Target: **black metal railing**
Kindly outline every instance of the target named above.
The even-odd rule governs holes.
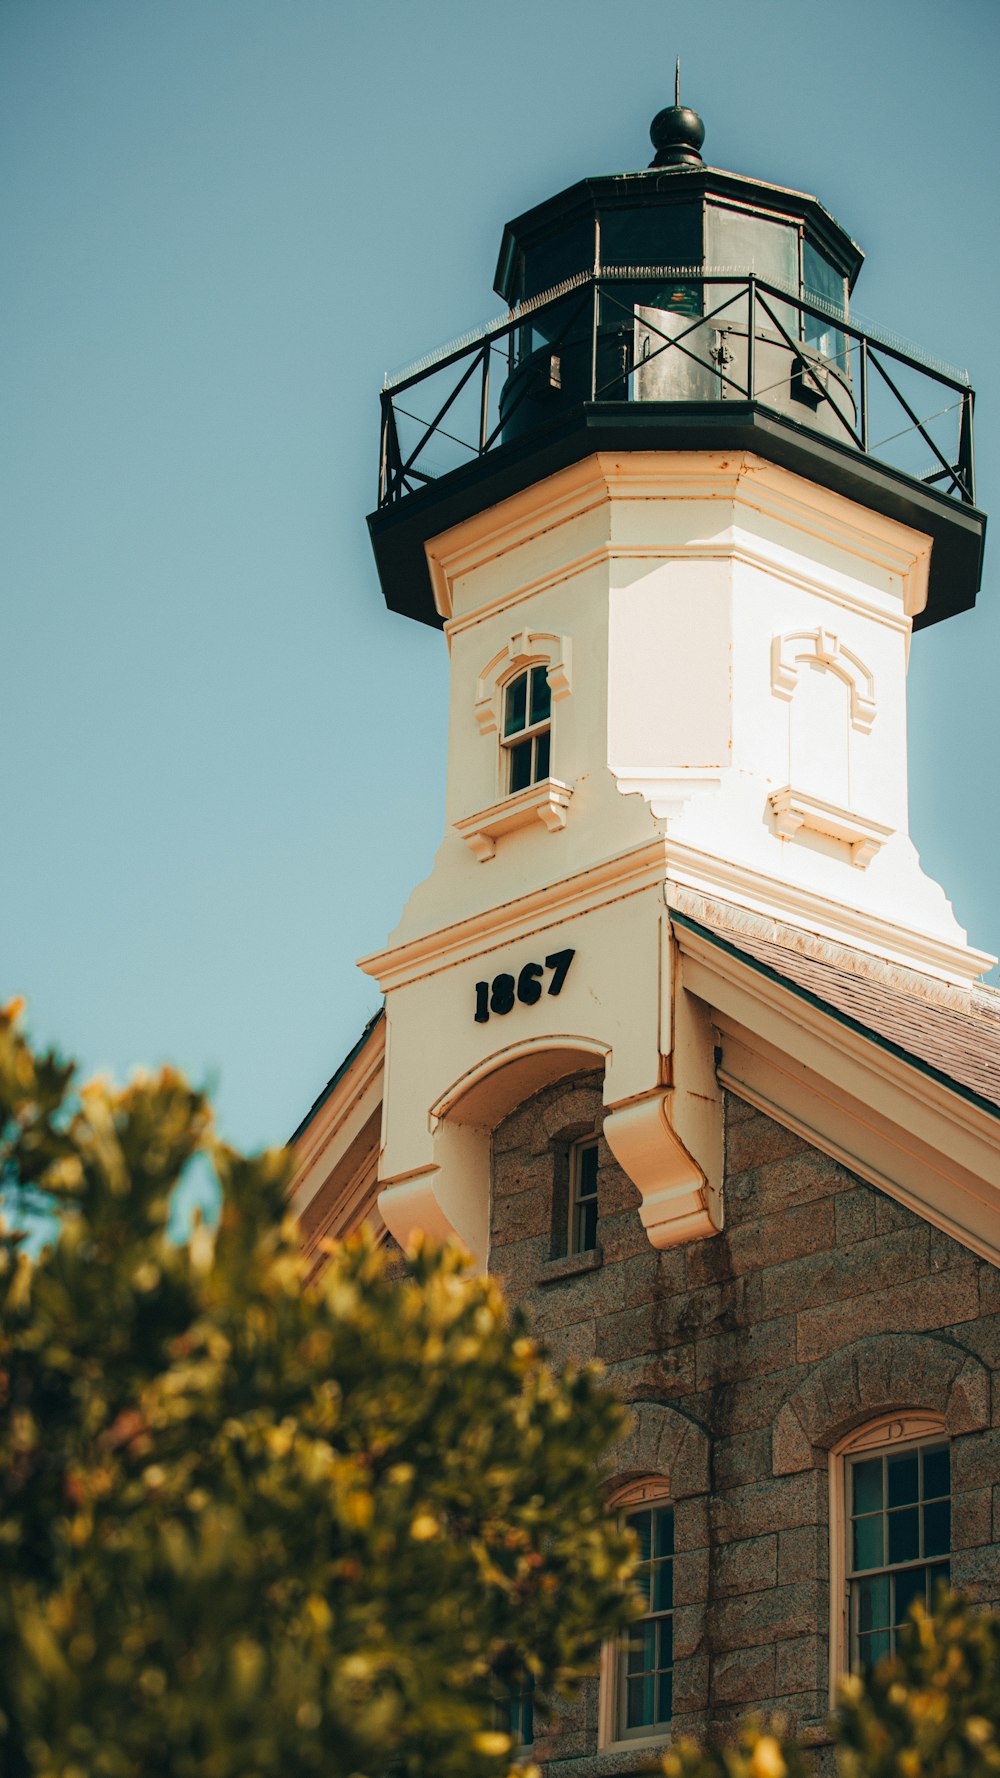
[[[522,439],[583,403],[751,403],[891,467],[966,504],[974,504],[973,392],[965,376],[936,363],[873,328],[859,326],[832,306],[745,272],[679,267],[625,267],[581,274],[387,384],[382,393],[379,506],[385,506],[516,439]]]

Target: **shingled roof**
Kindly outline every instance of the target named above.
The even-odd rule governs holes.
[[[812,934],[796,933],[722,904],[687,896],[682,890],[676,898],[685,905],[671,907],[671,917],[835,1017],[987,1110],[1000,1117],[1000,992],[987,988],[962,989],[895,968],[870,955],[829,944]]]

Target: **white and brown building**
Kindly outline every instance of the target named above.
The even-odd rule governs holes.
[[[938,1577],[1000,1607],[1000,995],[979,984],[994,960],[973,948],[907,834],[906,671],[913,633],[974,603],[985,527],[972,489],[971,390],[948,373],[848,319],[862,253],[815,198],[704,166],[696,114],[674,106],[654,121],[655,162],[645,172],[584,181],[506,226],[496,280],[506,316],[383,394],[382,500],[369,525],[388,604],[442,630],[452,663],[446,825],[435,863],[382,950],[362,961],[385,1003],[295,1134],[294,1204],[311,1249],[367,1220],[402,1246],[416,1229],[457,1239],[525,1305],[554,1357],[600,1358],[635,1412],[612,1492],[648,1544],[649,1611],[629,1649],[612,1648],[575,1709],[536,1740],[534,1756],[568,1778],[632,1770],[678,1726],[697,1731],[754,1710],[784,1709],[819,1744],[836,1676],[888,1649],[912,1597],[930,1597]],[[957,427],[950,441],[933,429],[944,382]]]

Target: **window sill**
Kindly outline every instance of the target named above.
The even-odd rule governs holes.
[[[496,803],[485,809],[454,823],[455,828],[479,861],[485,861],[494,857],[496,840],[506,833],[532,824],[537,820],[550,832],[560,831],[565,825],[568,806],[573,793],[571,787],[550,777]]]
[[[536,1284],[542,1286],[560,1282],[566,1279],[593,1272],[600,1268],[603,1262],[602,1250],[598,1247],[588,1251],[559,1257],[546,1262],[536,1278]]]
[[[791,787],[787,786],[770,794],[769,803],[774,815],[778,834],[784,838],[792,838],[803,828],[837,839],[850,846],[852,863],[859,868],[865,869],[895,830],[885,825]]]

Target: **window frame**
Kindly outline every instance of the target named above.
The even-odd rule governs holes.
[[[578,1138],[570,1144],[568,1161],[567,1206],[565,1249],[566,1256],[596,1252],[599,1246],[599,1211],[600,1133],[596,1132]],[[592,1203],[594,1207],[594,1221],[593,1240],[585,1246],[578,1236],[581,1210]],[[583,1157],[592,1152],[595,1157],[593,1192],[581,1193]]]
[[[852,1672],[854,1631],[851,1621],[851,1579],[855,1578],[847,1547],[852,1519],[848,1476],[855,1460],[920,1448],[931,1444],[952,1443],[942,1416],[921,1411],[883,1416],[856,1428],[829,1451],[830,1513],[830,1662],[829,1685],[831,1707],[836,1704],[839,1683]],[[922,1566],[922,1560],[912,1564],[888,1564],[871,1571],[872,1575],[897,1572],[906,1566]],[[947,1553],[929,1560],[951,1560],[954,1546],[953,1525]]]
[[[623,1726],[627,1652],[630,1636],[649,1617],[643,1616],[621,1635],[605,1642],[601,1649],[598,1751],[621,1750],[636,1751],[651,1747],[661,1747],[672,1732],[673,1702],[670,1719],[630,1730]],[[638,1511],[668,1508],[675,1516],[676,1504],[671,1497],[665,1477],[652,1476],[631,1484],[609,1497],[608,1506],[617,1511],[623,1525]],[[669,1616],[672,1622],[676,1608],[675,1590],[672,1586],[670,1607],[664,1611],[647,1614],[655,1620]],[[676,1562],[676,1520],[674,1516],[672,1543],[670,1562]],[[672,1676],[676,1668],[676,1654],[672,1648],[670,1669]]]
[[[553,705],[555,701],[549,675],[549,662],[537,659],[526,662],[522,659],[511,674],[502,680],[498,688],[499,702],[500,783],[499,788],[501,799],[523,794],[552,778],[552,753],[554,737]],[[507,705],[510,691],[521,680],[525,680],[525,722],[521,728],[507,733]],[[527,741],[531,743],[531,773],[526,783],[513,789],[514,750]],[[546,687],[547,705],[545,715],[534,722],[530,720],[533,677],[536,672],[541,674]],[[548,755],[545,772],[537,772],[538,742],[544,735],[548,741]]]

